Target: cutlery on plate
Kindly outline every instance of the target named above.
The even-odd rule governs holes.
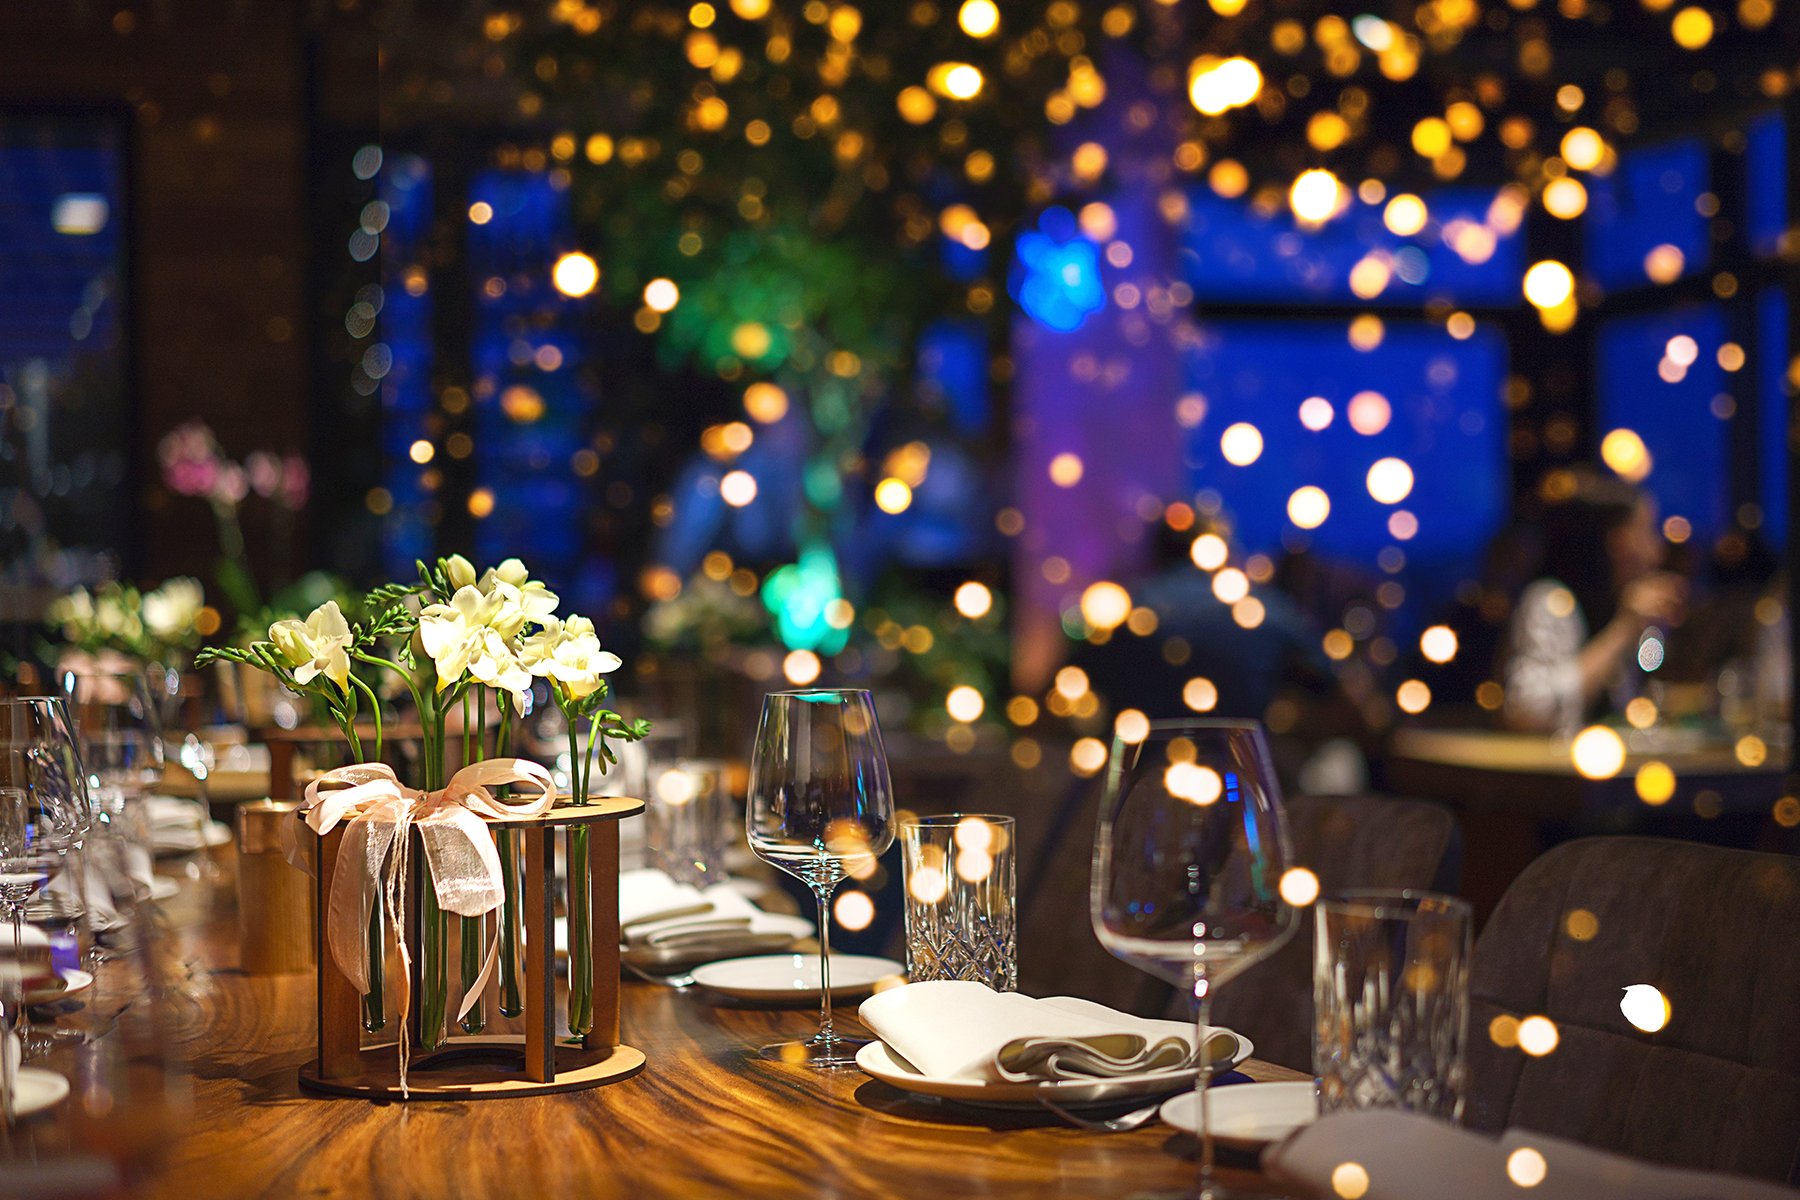
[[[1161,1097],[1147,1105],[1111,1118],[1097,1119],[1078,1115],[1057,1104],[1040,1093],[1036,1099],[1041,1106],[1072,1126],[1092,1132],[1123,1132],[1133,1130],[1143,1125],[1157,1115],[1162,1103]]]

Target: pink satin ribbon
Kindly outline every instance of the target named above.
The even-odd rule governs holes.
[[[362,994],[369,988],[367,927],[378,894],[395,931],[404,971],[399,1004],[400,1083],[404,1094],[409,1056],[410,955],[404,934],[404,885],[410,854],[409,827],[418,827],[440,908],[466,918],[478,918],[502,906],[505,879],[496,847],[485,826],[488,820],[538,816],[551,809],[557,796],[554,781],[547,769],[526,759],[498,758],[473,763],[456,772],[443,789],[428,792],[403,785],[387,764],[358,764],[327,771],[305,786],[303,811],[306,824],[322,838],[342,822],[344,829],[323,920],[332,959]],[[463,997],[455,1017],[460,1020],[481,996],[498,960],[498,930],[490,942],[480,974]],[[509,784],[536,785],[535,797],[499,799],[488,789]],[[299,855],[296,844],[288,849],[290,862]]]

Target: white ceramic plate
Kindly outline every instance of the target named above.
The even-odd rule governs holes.
[[[789,1000],[812,1004],[818,1002],[820,971],[818,954],[781,954],[722,960],[694,968],[694,983],[731,998],[765,1002]],[[872,992],[878,982],[888,979],[904,982],[904,965],[886,958],[833,953],[830,962],[832,999],[846,999]]]
[[[176,880],[166,876],[152,876],[148,888],[148,899],[154,902],[160,902],[173,898],[179,894],[180,889]]]
[[[1317,1118],[1317,1090],[1314,1081],[1284,1082],[1236,1084],[1209,1089],[1209,1109],[1213,1136],[1218,1142],[1234,1148],[1254,1151],[1285,1137]],[[1171,1098],[1159,1110],[1163,1121],[1185,1132],[1195,1133],[1197,1124],[1197,1097],[1192,1092]]]
[[[716,942],[661,948],[641,948],[622,952],[625,959],[642,968],[657,971],[744,954],[747,949],[769,950],[782,948],[779,942],[774,946],[768,944],[768,937],[786,938],[788,943],[812,936],[815,931],[812,921],[791,914],[761,913],[755,919],[754,929],[761,937],[761,944],[748,947],[740,943],[734,947],[730,936],[723,936]],[[554,925],[555,950],[559,961],[568,958],[567,917],[557,916]]]
[[[1038,1109],[1040,1095],[1062,1106],[1103,1104],[1154,1096],[1192,1087],[1198,1071],[1190,1068],[1103,1079],[1078,1079],[1040,1082],[996,1083],[927,1076],[881,1042],[874,1040],[858,1051],[856,1062],[866,1073],[903,1091],[976,1106]],[[1248,1039],[1234,1032],[1238,1045],[1229,1062],[1217,1064],[1216,1070],[1227,1070],[1249,1057],[1254,1047]]]
[[[14,1073],[14,1090],[13,1105],[17,1117],[27,1117],[51,1108],[67,1097],[71,1088],[66,1078],[54,1072],[32,1068],[21,1068]]]
[[[94,977],[86,971],[71,968],[59,972],[63,981],[63,986],[59,988],[45,988],[28,992],[24,997],[26,1004],[37,1005],[55,1003],[69,998],[91,987],[94,982]]]

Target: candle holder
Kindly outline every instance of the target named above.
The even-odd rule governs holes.
[[[554,807],[538,816],[489,820],[490,833],[506,828],[522,846],[520,913],[524,933],[523,1032],[451,1037],[411,1059],[402,1093],[396,1041],[362,1046],[362,996],[333,960],[325,940],[325,920],[343,825],[316,840],[318,914],[314,931],[318,969],[318,1058],[298,1072],[302,1087],[326,1094],[374,1099],[483,1099],[530,1096],[586,1089],[630,1078],[645,1067],[644,1054],[620,1042],[619,821],[644,811],[641,800],[608,797],[582,806]],[[591,919],[592,1023],[586,1033],[559,1043],[554,940],[554,839],[560,835],[572,847],[574,829],[587,827]],[[423,1045],[419,1033],[423,934],[417,901],[425,858],[416,830],[410,830],[413,869],[406,905],[414,963],[409,1017],[412,1045]]]

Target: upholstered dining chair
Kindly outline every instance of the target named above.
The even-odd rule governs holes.
[[[1472,965],[1470,1124],[1480,1130],[1530,1129],[1662,1163],[1800,1183],[1800,859],[1655,838],[1601,837],[1565,843],[1535,860],[1509,888],[1477,942]],[[1552,1052],[1534,1058],[1518,1048],[1514,1022],[1536,1014],[1550,1018],[1559,1033]],[[1661,991],[1667,1009],[1643,992],[1632,1009],[1645,1025],[1666,1014],[1666,1024],[1652,1033],[1633,1026],[1620,1006],[1626,988],[1647,984]]]

